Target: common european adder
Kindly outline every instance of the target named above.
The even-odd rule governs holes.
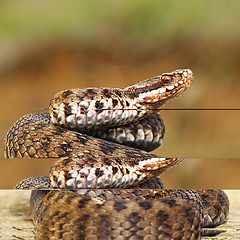
[[[92,88],[65,90],[55,95],[50,102],[49,113],[40,113],[28,114],[16,122],[7,134],[5,149],[6,158],[44,158],[56,158],[56,163],[51,167],[49,176],[33,177],[24,180],[16,186],[16,189],[33,189],[31,198],[31,202],[34,215],[36,238],[41,239],[170,239],[200,239],[203,234],[203,227],[210,227],[215,226],[225,221],[229,207],[227,195],[222,190],[165,190],[158,175],[184,160],[180,158],[163,158],[147,152],[154,150],[162,144],[165,130],[164,124],[159,112],[160,108],[167,102],[178,96],[191,85],[193,78],[191,70],[185,69],[163,74],[128,87],[116,89],[106,88]]]

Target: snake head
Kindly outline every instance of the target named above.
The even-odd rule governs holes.
[[[193,80],[193,72],[189,69],[177,70],[170,73],[165,73],[161,75],[154,77],[138,83],[128,88],[131,93],[137,100],[140,105],[147,105],[147,108],[154,108],[158,109],[162,106],[167,102],[178,96],[186,90],[191,84]]]
[[[142,160],[138,161],[136,166],[137,170],[141,172],[145,172],[149,174],[150,175],[157,176],[165,172],[174,166],[179,164],[180,163],[185,159],[183,158],[171,158],[157,157],[153,157],[155,158],[144,159],[140,159]]]

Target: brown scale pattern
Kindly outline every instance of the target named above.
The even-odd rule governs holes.
[[[39,189],[47,189],[51,186],[48,177],[37,177],[24,180],[15,187],[19,189],[33,189],[31,200],[33,208],[36,231],[36,238],[41,239],[130,239],[200,239],[203,233],[202,228],[215,226],[225,221],[228,211],[229,204],[226,194],[220,190],[164,190],[160,178],[154,178],[142,183],[138,182],[137,189],[111,190],[86,189],[74,191],[64,190],[35,190]],[[50,123],[48,112],[40,114],[32,114],[25,116],[13,125],[7,136],[5,151],[6,157],[55,158],[60,158],[60,165],[51,167],[54,172],[57,168],[61,171],[64,167],[75,169],[72,160],[77,159],[85,159],[86,165],[90,168],[99,164],[110,165],[108,155],[122,163],[120,158],[124,159],[130,167],[138,164],[137,159],[156,158],[157,156],[144,151],[110,142],[61,128]],[[192,74],[190,70],[179,70],[168,74],[164,74],[121,90],[102,89],[99,97],[94,89],[87,89],[79,99],[105,98],[109,98],[115,95],[115,99],[121,99],[122,93],[126,92],[137,99],[141,94],[152,91],[153,96],[146,96],[147,101],[159,97],[159,102],[155,102],[152,107],[161,106],[166,102],[177,96],[191,84]],[[169,87],[167,91],[155,97],[155,87],[162,88],[171,83],[171,79],[174,84],[175,88]],[[69,97],[73,92],[68,90],[63,92],[60,98],[64,97],[66,106],[72,101]],[[176,85],[176,81],[187,80],[184,86]],[[179,161],[175,161],[163,167],[164,171]],[[66,117],[71,108],[65,107]],[[113,106],[118,103],[112,99]],[[128,100],[124,104],[129,105]],[[98,108],[102,107],[97,103]]]
[[[228,199],[224,192],[217,190],[199,190],[198,192],[186,190],[180,191],[154,190],[116,190],[92,190],[87,198],[71,191],[46,190],[37,192],[41,197],[33,197],[34,212],[36,228],[36,236],[40,239],[62,239],[83,239],[85,234],[91,239],[160,239],[195,239],[199,239],[203,233],[202,229],[203,225],[211,227],[219,224],[225,220],[228,212]],[[96,159],[102,158],[106,159],[106,155],[129,157],[157,157],[143,151],[111,143],[85,135],[60,128],[49,124],[48,113],[21,118],[8,133],[6,152],[7,157],[11,156],[16,157],[83,157],[89,159],[89,166],[96,164]],[[44,181],[37,186],[32,186],[32,181],[20,183],[17,188],[25,188],[32,189],[49,187]],[[153,179],[137,187],[146,188],[162,188],[161,183]],[[62,162],[56,168],[62,169]],[[69,162],[70,158],[63,161]],[[37,118],[37,122],[32,120]]]
[[[33,191],[33,203],[37,213],[35,218],[39,239],[64,239],[85,239],[84,236],[88,236],[88,239],[200,239],[202,235],[201,229],[204,224],[204,212],[202,203],[198,193],[201,193],[202,197],[207,197],[211,193],[224,196],[223,192],[215,190],[205,191],[202,192],[193,190],[132,190],[89,190],[82,195],[72,191],[60,190],[52,191]],[[211,202],[212,205],[217,204],[217,199]],[[35,201],[41,197],[42,201]]]
[[[48,113],[44,113],[40,114],[31,114],[25,116],[15,123],[8,133],[5,148],[6,157],[13,157],[20,158],[24,157],[37,158],[48,158],[71,157],[77,157],[90,156],[93,158],[105,157],[108,153],[117,157],[129,158],[144,157],[157,157],[156,155],[147,153],[143,151],[121,145],[117,145],[111,142],[89,136],[88,135],[75,132],[53,125],[49,125],[49,117]]]
[[[176,191],[164,190],[157,190],[153,191],[147,190],[125,190],[128,200],[123,196],[119,197],[119,191],[112,191],[111,194],[117,198],[105,200],[110,196],[105,196],[106,192],[100,196],[88,197],[88,195],[82,196],[74,192],[57,191],[32,193],[35,194],[43,194],[44,198],[41,204],[37,207],[39,214],[35,220],[37,224],[36,230],[39,234],[39,239],[46,239],[46,236],[53,239],[84,239],[84,235],[91,239],[185,239],[200,239],[202,233],[198,230],[203,226],[203,215],[196,192],[192,191],[187,193],[181,190]],[[59,206],[56,209],[55,205]]]

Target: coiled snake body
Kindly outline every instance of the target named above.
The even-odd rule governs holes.
[[[165,103],[179,95],[191,84],[193,77],[191,70],[186,69],[163,74],[128,87],[118,89],[98,88],[76,89],[63,91],[54,96],[50,103],[50,113],[39,113],[26,115],[16,122],[7,134],[5,149],[5,157],[57,158],[55,164],[51,167],[49,177],[33,177],[24,180],[15,187],[19,189],[39,189],[33,191],[31,199],[33,208],[37,239],[201,239],[203,226],[212,226],[220,224],[225,220],[228,210],[228,198],[222,190],[164,190],[159,175],[180,162],[181,158],[163,158],[147,152],[159,147],[163,141],[164,131],[164,124],[158,112]],[[48,190],[52,188],[64,190]],[[75,191],[65,189],[80,189]],[[122,191],[118,188],[127,188]]]

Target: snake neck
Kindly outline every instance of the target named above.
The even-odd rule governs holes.
[[[184,70],[177,70],[170,73],[166,73],[156,77],[152,78],[146,80],[131,86],[123,88],[98,88],[76,89],[63,91],[55,95],[51,100],[49,109],[51,121],[54,125],[58,125],[62,127],[85,133],[91,131],[102,128],[105,126],[121,126],[135,122],[147,117],[159,111],[164,104],[178,96],[190,86],[193,80],[192,70],[186,69]]]
[[[144,107],[155,112],[159,111],[159,108],[171,100],[180,95],[190,86],[193,80],[193,72],[189,69],[185,69],[181,70],[176,70],[170,73],[165,73],[161,75],[151,78],[128,87],[122,88],[125,94],[131,98],[135,99],[139,105]]]

